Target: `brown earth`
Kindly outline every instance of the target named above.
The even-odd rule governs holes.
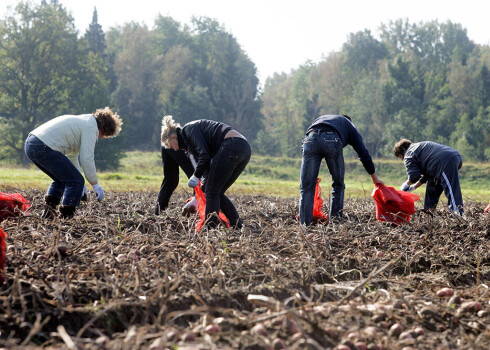
[[[258,196],[232,197],[246,224],[242,231],[223,229],[195,232],[196,217],[186,218],[179,213],[185,201],[183,195],[173,195],[174,208],[158,216],[153,215],[154,193],[107,193],[103,203],[92,200],[83,204],[72,220],[45,221],[39,217],[43,209],[42,191],[32,190],[24,194],[34,204],[29,215],[4,221],[1,225],[8,236],[6,282],[0,289],[0,347],[11,349],[47,348],[52,349],[286,349],[490,349],[490,219],[483,216],[484,204],[465,201],[465,218],[449,216],[443,205],[432,215],[418,210],[410,224],[398,227],[376,221],[372,199],[345,200],[346,221],[341,224],[318,225],[302,231],[296,220],[297,200]],[[445,286],[455,295],[440,296],[436,293]]]

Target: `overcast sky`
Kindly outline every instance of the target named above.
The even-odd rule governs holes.
[[[97,9],[99,23],[106,32],[110,27],[132,21],[146,24],[151,28],[154,20],[158,14],[169,16],[182,23],[189,23],[192,16],[207,16],[215,19],[236,37],[241,46],[256,65],[262,82],[275,72],[288,72],[309,60],[317,62],[332,52],[339,51],[350,33],[369,29],[375,36],[381,23],[402,18],[408,18],[410,22],[415,23],[437,20],[443,22],[450,20],[466,28],[470,39],[480,44],[490,44],[490,0],[468,0],[462,1],[440,0],[307,0],[294,1],[284,0],[59,0],[72,14],[79,32],[83,34],[91,21],[94,5]],[[8,0],[0,0],[0,18],[5,18],[7,6],[15,4],[20,1]],[[34,0],[35,4],[41,0]]]

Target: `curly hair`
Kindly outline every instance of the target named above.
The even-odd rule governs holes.
[[[105,107],[104,109],[97,109],[95,113],[93,114],[97,122],[98,129],[100,130],[105,137],[115,137],[120,133],[123,123],[120,117],[117,113],[113,113],[109,107]]]
[[[410,146],[412,143],[413,142],[407,139],[403,139],[401,140],[395,144],[393,151],[395,156],[398,157],[402,157],[404,156],[406,151]]]
[[[161,142],[162,146],[166,148],[170,148],[170,147],[169,143],[168,143],[171,136],[177,133],[177,128],[180,128],[180,124],[176,122],[175,121],[172,116],[168,115],[163,117],[162,121],[161,136]]]

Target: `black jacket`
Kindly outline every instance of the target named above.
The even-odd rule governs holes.
[[[461,157],[458,151],[448,146],[429,141],[423,141],[425,142],[412,143],[406,151],[404,157],[404,162],[409,181],[415,184],[419,179],[423,183],[427,181],[429,177],[440,179],[447,164],[456,157]]]
[[[224,123],[203,119],[186,123],[179,133],[179,128],[177,131],[179,138],[179,148],[189,151],[195,157],[197,164],[194,174],[196,177],[201,178],[207,171],[209,167],[211,159],[218,151],[227,132],[233,129]]]
[[[336,131],[341,139],[342,145],[344,147],[351,145],[359,156],[359,159],[362,163],[365,169],[370,175],[375,173],[375,166],[369,153],[365,147],[361,136],[352,122],[344,116],[338,115],[325,115],[316,119],[308,129],[306,134],[313,130],[320,129],[332,129]]]

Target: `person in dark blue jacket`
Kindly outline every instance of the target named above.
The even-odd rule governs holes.
[[[155,206],[155,215],[157,215],[168,207],[170,198],[178,185],[179,181],[179,168],[182,168],[189,179],[193,175],[195,168],[195,162],[193,162],[192,156],[188,156],[183,150],[176,151],[172,149],[166,148],[162,145],[161,149],[162,161],[164,176]],[[183,208],[183,214],[188,215],[197,212],[197,199],[193,196],[186,204]]]
[[[343,148],[348,145],[352,146],[357,153],[365,169],[370,174],[374,184],[383,183],[376,175],[374,164],[370,155],[365,147],[361,136],[352,122],[350,117],[346,115],[325,115],[316,119],[308,129],[302,146],[303,150],[300,184],[300,224],[310,225],[313,218],[314,195],[321,161],[325,158],[327,166],[332,177],[332,194],[330,206],[330,220],[338,221],[342,219],[345,186],[344,181],[345,167],[343,155]]]
[[[410,192],[419,187],[423,184],[427,183],[424,205],[425,210],[436,208],[440,197],[443,191],[448,199],[448,206],[450,210],[456,213],[463,214],[463,202],[459,179],[459,170],[463,163],[462,157],[458,151],[448,146],[429,141],[414,143],[407,139],[403,139],[394,145],[394,155],[403,160],[406,168],[408,180],[402,184],[401,190]]]
[[[251,150],[249,143],[244,136],[224,123],[203,119],[187,123],[182,127],[173,120],[172,116],[165,116],[162,125],[162,145],[175,151],[185,150],[191,153],[195,157],[197,164],[193,174],[189,179],[188,186],[195,189],[203,175],[206,179],[204,191],[206,200],[205,214],[208,228],[215,228],[219,222],[218,214],[221,209],[232,227],[241,228],[243,224],[235,207],[225,194],[226,190],[234,183],[250,160]]]

